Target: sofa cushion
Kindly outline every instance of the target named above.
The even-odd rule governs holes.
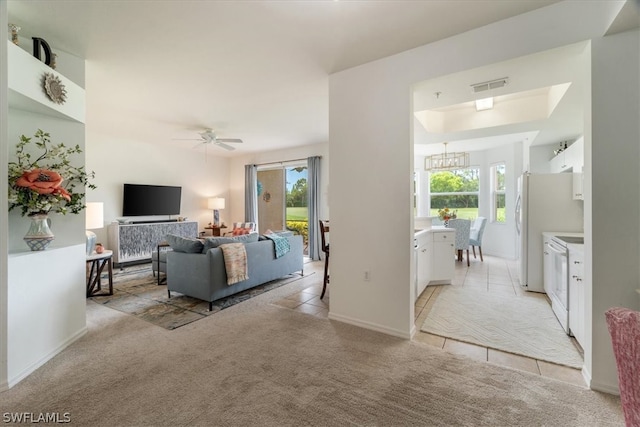
[[[251,228],[236,228],[232,231],[232,235],[235,236],[237,236],[249,234],[252,232]]]
[[[188,253],[201,253],[204,245],[200,240],[193,238],[184,237],[170,234],[165,237],[165,239],[169,244],[174,251]]]
[[[204,245],[202,249],[202,253],[206,253],[209,249],[216,248],[222,244],[231,243],[250,243],[258,241],[258,232],[253,232],[248,234],[231,237],[207,237],[204,241]]]

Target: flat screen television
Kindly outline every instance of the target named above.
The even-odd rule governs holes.
[[[123,216],[142,216],[165,215],[176,215],[180,213],[181,197],[181,187],[173,186],[148,185],[130,184],[124,184],[123,193]]]

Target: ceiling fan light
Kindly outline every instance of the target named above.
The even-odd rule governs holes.
[[[476,110],[479,111],[488,110],[493,108],[493,97],[488,97],[490,98],[485,98],[476,100],[475,103]]]

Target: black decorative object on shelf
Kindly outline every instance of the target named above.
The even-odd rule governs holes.
[[[45,58],[45,64],[49,66],[51,65],[52,56],[52,52],[50,47],[48,43],[44,39],[36,37],[32,37],[33,43],[33,55],[36,59],[41,60],[41,50],[44,50]]]

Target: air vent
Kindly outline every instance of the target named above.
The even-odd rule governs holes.
[[[470,85],[475,93],[486,91],[491,89],[495,89],[503,87],[508,83],[508,77],[497,79],[491,81],[483,82]]]

